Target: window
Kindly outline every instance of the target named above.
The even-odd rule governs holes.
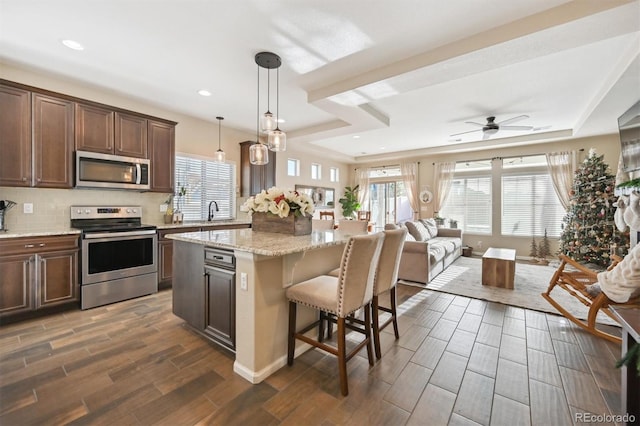
[[[335,167],[332,167],[328,170],[330,170],[330,181],[333,182],[338,182],[339,180],[339,169]]]
[[[233,219],[235,215],[235,203],[236,181],[235,165],[231,163],[217,163],[213,161],[180,155],[176,155],[175,186],[177,194],[183,186],[186,190],[186,195],[182,197],[174,197],[174,208],[182,210],[185,221],[202,221],[208,218],[210,202],[215,201],[218,207],[218,211],[213,211],[215,219]],[[213,204],[211,210],[215,210]]]
[[[475,177],[457,177],[452,181],[452,185],[444,207],[439,213],[441,217],[458,220],[458,228],[462,228],[466,232],[478,234],[492,234],[491,217],[491,207],[492,199],[491,176],[477,176]]]
[[[315,180],[320,180],[321,178],[321,165],[316,163],[312,163],[311,166],[311,178]]]
[[[502,180],[502,235],[523,236],[543,236],[546,229],[548,237],[559,237],[561,233],[561,226],[565,211],[558,199],[553,186],[552,180],[547,172],[534,174],[530,173],[519,175],[503,175]]]
[[[288,159],[287,162],[287,175],[290,176],[299,176],[300,174],[300,161],[296,159]]]

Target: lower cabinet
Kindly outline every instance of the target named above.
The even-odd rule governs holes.
[[[0,287],[0,317],[4,317],[32,311],[46,307],[78,302],[79,298],[78,263],[78,236],[54,236],[56,237],[22,238],[12,238],[0,241]]]
[[[174,270],[172,294],[173,298],[173,313],[184,320],[195,330],[211,341],[235,353],[235,308],[236,302],[235,287],[235,262],[233,252],[211,248],[181,241],[174,241]]]

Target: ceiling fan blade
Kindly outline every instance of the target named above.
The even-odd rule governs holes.
[[[484,127],[486,125],[484,124],[483,124],[471,121],[465,121],[466,124],[470,124],[475,125],[480,127]]]
[[[553,126],[549,125],[547,126],[535,127],[531,130],[536,131],[545,130],[550,128]]]
[[[476,130],[467,131],[454,134],[449,135],[451,136],[456,136],[470,133],[475,132],[482,131],[482,129],[474,129]]]
[[[529,118],[529,116],[527,115],[522,115],[514,117],[497,123],[498,124],[501,126],[505,124],[512,123],[523,120]]]
[[[522,130],[526,131],[527,130],[533,130],[533,126],[500,126],[500,129],[503,130]]]

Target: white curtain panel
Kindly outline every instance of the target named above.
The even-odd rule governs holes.
[[[434,163],[434,184],[436,192],[434,195],[434,213],[439,212],[446,200],[451,187],[455,171],[455,162],[446,162],[442,163]]]
[[[370,183],[369,180],[369,176],[370,168],[360,168],[356,170],[355,182],[356,180],[356,185],[359,185],[358,200],[363,210],[368,210],[369,190]]]
[[[577,165],[577,155],[576,151],[564,151],[560,152],[547,153],[546,157],[548,169],[553,182],[554,189],[563,207],[568,211],[570,204],[570,194],[573,184],[574,175]]]
[[[413,212],[414,219],[418,218],[419,212],[418,185],[418,163],[401,163],[400,166],[401,175],[403,180],[408,199]]]

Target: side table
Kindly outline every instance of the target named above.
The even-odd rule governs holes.
[[[625,366],[621,367],[622,381],[621,395],[622,403],[622,414],[628,414],[629,417],[634,416],[635,421],[640,420],[640,389],[640,378],[634,362],[630,367]],[[640,343],[640,309],[636,308],[627,308],[619,306],[610,306],[610,310],[620,323],[622,327],[622,352],[621,356],[624,356],[634,343]]]

